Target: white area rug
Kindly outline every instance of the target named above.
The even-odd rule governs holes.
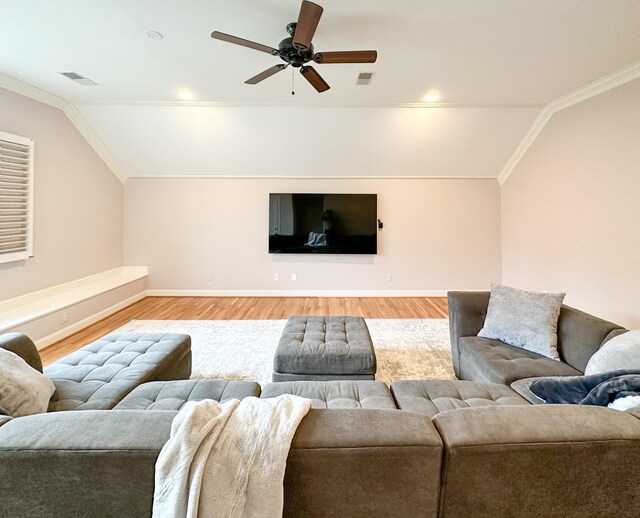
[[[117,332],[160,332],[189,334],[192,339],[193,367],[192,378],[213,378],[254,380],[262,384],[271,382],[273,358],[277,344],[285,324],[286,320],[132,320],[117,330]],[[447,319],[366,319],[375,348],[378,365],[376,379],[389,383],[401,379],[454,378]]]

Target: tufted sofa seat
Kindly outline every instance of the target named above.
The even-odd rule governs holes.
[[[529,402],[519,395],[510,387],[499,384],[480,383],[471,381],[431,380],[406,380],[392,383],[391,390],[399,409],[433,417],[442,412],[455,409],[490,406],[529,405]]]
[[[377,381],[338,380],[340,381],[308,381],[271,383],[265,386],[262,393],[262,398],[273,398],[285,394],[291,394],[310,399],[312,403],[312,408],[323,409],[355,408],[376,409],[388,409],[395,410],[396,406],[390,392],[385,383]]]
[[[183,379],[189,377],[191,370],[191,340],[188,335],[159,333],[133,333],[123,334],[113,333],[102,338],[65,357],[44,369],[45,375],[51,379],[56,387],[56,391],[51,399],[48,411],[83,410],[110,410],[138,385],[149,381]]]
[[[164,410],[179,411],[188,401],[200,401],[206,399],[212,399],[218,402],[223,403],[231,399],[243,399],[250,396],[259,397],[261,390],[259,383],[247,381],[206,380],[181,380],[165,382],[161,381],[145,383],[137,387],[115,406],[114,410]]]
[[[462,379],[504,384],[508,385],[519,379],[536,376],[575,376],[583,374],[566,363],[554,360],[526,350],[508,345],[498,340],[489,339],[480,337],[461,337],[459,341],[460,361],[460,374]]]
[[[371,338],[365,320],[360,317],[338,316],[329,317],[315,316],[294,316],[288,319],[277,347],[274,359],[273,381],[321,380],[360,379],[374,380],[376,371],[376,358]]]

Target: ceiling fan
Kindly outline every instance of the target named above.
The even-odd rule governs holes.
[[[211,33],[212,38],[268,53],[281,58],[286,64],[278,64],[245,81],[246,84],[254,85],[291,66],[299,69],[302,75],[320,94],[330,88],[330,87],[312,66],[307,65],[308,62],[313,61],[318,64],[349,63],[374,63],[377,58],[376,50],[325,52],[314,53],[314,48],[311,42],[323,11],[322,7],[310,1],[303,0],[297,22],[290,23],[285,27],[290,36],[279,42],[278,49],[217,31]]]

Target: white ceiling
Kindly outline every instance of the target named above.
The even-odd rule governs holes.
[[[128,176],[171,175],[264,176],[407,176],[495,177],[538,112],[534,109],[472,109],[340,108],[138,106],[98,106],[81,106],[81,111],[114,155],[126,168]]]
[[[347,142],[360,148],[376,148],[384,138],[372,134],[379,131],[398,147],[390,156],[402,157],[396,171],[381,158],[362,161],[359,170],[336,164],[334,174],[395,174],[489,176],[496,176],[542,106],[563,95],[640,59],[640,0],[402,0],[316,0],[326,8],[313,41],[317,50],[378,49],[377,64],[315,65],[332,89],[319,95],[298,75],[295,96],[291,96],[291,74],[287,70],[253,87],[242,82],[279,61],[274,56],[210,39],[213,29],[274,46],[286,36],[285,25],[296,19],[301,0],[137,0],[19,0],[2,2],[0,21],[0,72],[67,99],[78,108],[127,174],[227,174],[271,174],[273,167],[244,158],[234,165],[230,153],[217,163],[218,150],[250,149],[247,138],[255,138],[261,150],[281,132],[311,129],[323,143],[333,142],[331,120],[352,132],[331,146],[347,157]],[[440,125],[412,120],[423,116],[389,115],[403,105],[421,102],[426,89],[440,89],[444,105],[431,118]],[[184,120],[207,120],[215,106],[227,121],[237,117],[233,130],[217,141],[211,129]],[[217,144],[186,159],[165,144],[190,138]],[[299,108],[301,124],[283,107],[282,118],[267,111],[246,112],[244,106],[264,107],[285,105]],[[190,114],[175,107],[177,90],[188,87],[200,105],[189,106]],[[59,74],[63,71],[77,71],[100,84],[84,88]],[[355,86],[358,71],[376,72],[371,86]],[[138,155],[124,144],[129,134],[144,143]],[[332,120],[318,114],[316,107],[346,107],[344,112],[326,112]],[[164,39],[155,41],[144,35],[149,28],[162,32]],[[328,174],[329,164],[317,165],[318,174]],[[474,150],[474,157],[460,157],[461,150]],[[358,143],[357,134],[371,140]],[[303,144],[311,139],[295,136]],[[418,144],[402,144],[417,138]]]

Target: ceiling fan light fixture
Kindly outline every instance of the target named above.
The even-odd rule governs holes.
[[[377,59],[377,50],[315,52],[312,40],[323,12],[322,7],[308,0],[303,0],[297,21],[289,23],[286,27],[289,37],[282,40],[276,48],[218,31],[211,32],[211,38],[218,40],[256,50],[270,54],[275,57],[279,57],[285,64],[276,65],[246,80],[244,84],[255,85],[290,66],[294,68],[299,68],[300,72],[319,93],[329,90],[329,86],[315,69],[307,64],[312,61],[318,64],[340,64],[375,63]]]

